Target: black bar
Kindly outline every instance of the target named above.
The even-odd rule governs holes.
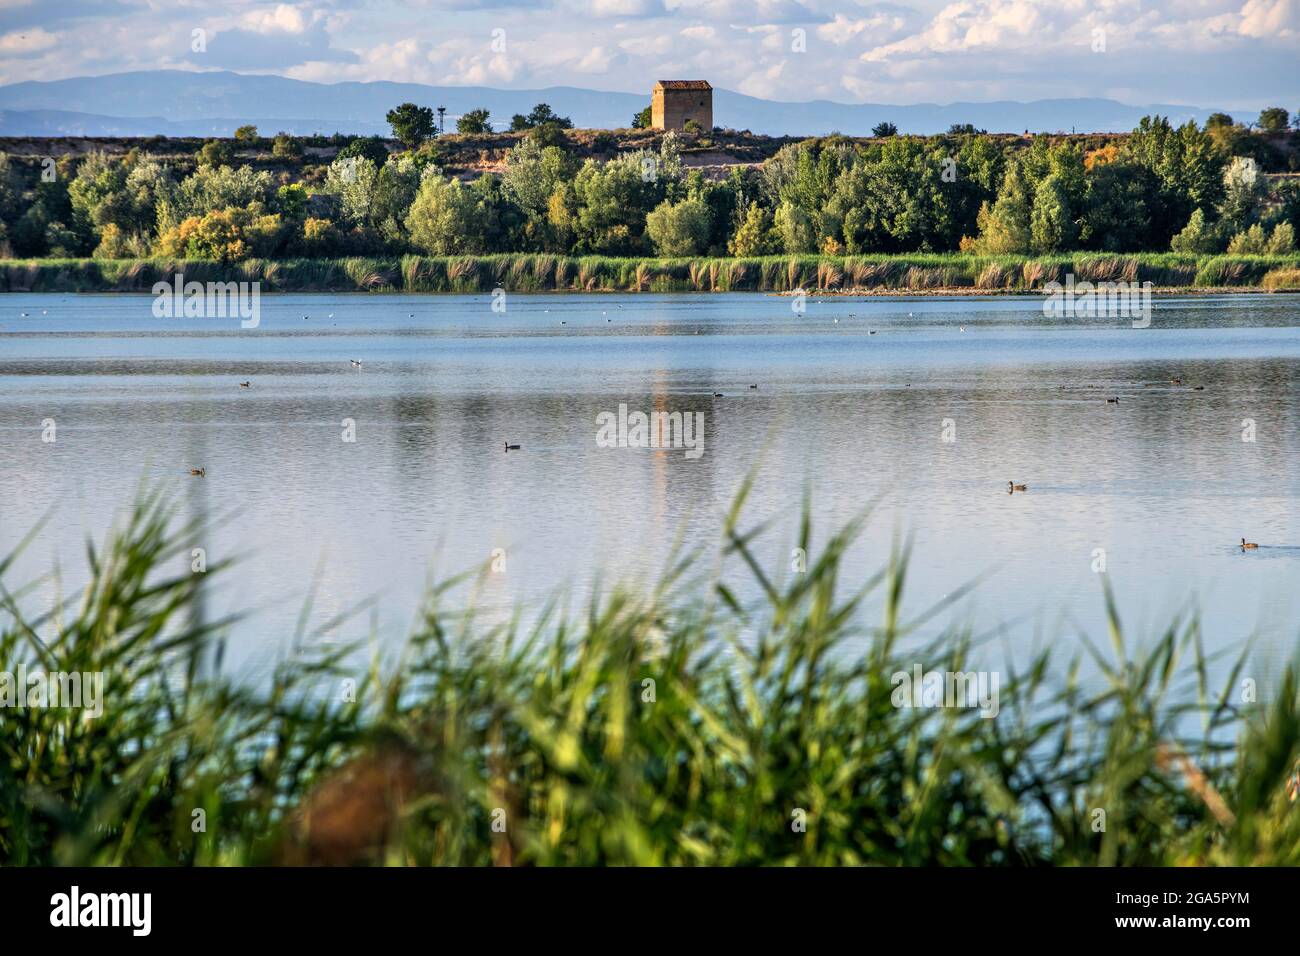
[[[1294,927],[1294,874],[1280,869],[1051,870],[723,869],[636,870],[446,869],[301,869],[0,869],[0,897],[7,942],[33,937],[55,940],[72,932],[131,945],[145,942],[262,945],[266,943],[396,945],[405,935],[448,943],[452,937],[496,946],[548,946],[583,940],[614,945],[702,941],[806,944],[846,932],[867,943],[879,934],[944,945],[982,933],[990,945],[1017,939],[1073,945],[1077,940],[1134,937],[1184,941],[1194,935],[1221,943],[1261,929],[1272,938]],[[75,885],[83,908],[88,894],[149,893],[149,934],[138,938],[131,926],[93,927],[51,926],[58,893],[70,898]],[[1154,921],[1148,925],[1119,925],[1132,919]]]

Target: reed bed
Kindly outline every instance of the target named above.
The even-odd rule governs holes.
[[[1300,268],[1300,256],[1201,256],[1173,253],[1120,255],[1087,253],[1046,256],[980,256],[958,253],[881,256],[777,256],[746,258],[657,259],[524,253],[437,257],[416,256],[327,259],[248,260],[227,264],[203,260],[0,260],[0,292],[149,292],[156,282],[169,282],[180,272],[189,281],[260,281],[267,292],[347,292],[486,293],[498,288],[520,293],[645,291],[664,292],[753,292],[786,293],[799,289],[833,292],[908,290],[959,291],[971,289],[1030,293],[1073,273],[1076,282],[1151,282],[1158,288],[1259,288],[1268,272]]]
[[[243,683],[223,671],[222,638],[230,621],[204,618],[201,593],[226,566],[191,575],[188,552],[196,534],[156,492],[143,497],[101,548],[91,548],[88,587],[58,606],[34,606],[37,591],[12,585],[9,560],[0,563],[0,657],[7,665],[105,674],[104,712],[94,721],[56,708],[0,708],[0,865],[454,864],[459,865],[939,865],[954,866],[1295,864],[1300,861],[1300,814],[1290,802],[1300,741],[1300,688],[1290,667],[1251,704],[1240,701],[1241,657],[1218,690],[1210,685],[1196,617],[1181,618],[1144,642],[1125,632],[1109,591],[1110,641],[1081,644],[1102,676],[1100,690],[1082,690],[1077,662],[1044,652],[1003,673],[998,714],[894,706],[894,674],[922,661],[928,669],[965,671],[976,642],[965,628],[940,628],[944,607],[910,612],[904,590],[914,562],[905,546],[883,556],[877,572],[849,581],[842,562],[862,523],[816,535],[807,508],[796,542],[809,556],[805,573],[769,574],[755,553],[764,535],[744,519],[745,485],[728,514],[718,556],[680,555],[650,590],[604,590],[578,615],[548,607],[532,625],[488,622],[450,600],[457,581],[433,589],[400,656],[385,660],[299,634],[269,679]],[[748,578],[761,599],[741,601],[739,579]]]

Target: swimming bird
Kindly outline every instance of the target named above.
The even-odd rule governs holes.
[[[1016,484],[1012,481],[1009,480],[1008,484],[1009,486],[1009,493],[1013,493],[1020,490],[1022,492],[1027,491],[1027,484]]]
[[[350,360],[351,366],[354,368],[359,368],[362,366],[362,362],[358,360],[352,359],[354,360]]]
[[[758,384],[750,384],[750,389],[758,389]]]
[[[1193,390],[1199,391],[1204,390],[1205,386],[1198,386],[1200,385],[1193,387]]]
[[[1170,379],[1170,384],[1177,385],[1181,385],[1182,383],[1181,378],[1174,377]]]
[[[877,334],[876,330],[869,330],[869,335],[873,335]]]
[[[1251,543],[1242,538],[1240,547],[1244,550],[1249,549],[1256,549],[1260,546],[1256,543]]]
[[[205,468],[200,468],[198,469],[190,469],[190,476],[205,477],[206,472]]]
[[[1118,404],[1119,402],[1118,397],[1113,397],[1106,400],[1108,404]]]
[[[521,446],[518,444],[512,444],[507,441],[503,443],[504,445],[504,450],[507,452],[511,450],[520,450]]]
[[[249,381],[239,382],[239,387],[244,388],[251,388],[251,382]]]

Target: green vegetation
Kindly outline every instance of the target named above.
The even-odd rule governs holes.
[[[488,109],[479,108],[467,112],[456,121],[456,128],[458,133],[470,135],[492,133],[492,128],[489,121],[490,115]]]
[[[1073,274],[1078,282],[1147,282],[1164,289],[1290,288],[1284,278],[1300,269],[1300,256],[1169,254],[1126,255],[986,256],[959,253],[885,256],[800,256],[661,258],[572,257],[543,254],[471,255],[265,259],[220,259],[218,244],[209,258],[0,260],[0,292],[150,292],[155,282],[171,282],[176,272],[184,273],[187,281],[260,281],[264,292],[363,292],[478,293],[500,288],[513,292],[791,292],[800,289],[812,292],[1040,292],[1046,284]],[[461,226],[442,230],[448,236],[477,234],[470,188],[446,183],[423,195],[415,225],[435,233],[449,222]],[[310,219],[306,241],[317,243],[324,252],[342,244],[327,220]],[[178,231],[176,246],[204,242],[232,222],[209,222],[197,237]]]
[[[1289,256],[1300,224],[1300,179],[1279,173],[1300,163],[1300,134],[1246,130],[1222,115],[1202,129],[1148,117],[1129,135],[1096,137],[993,137],[962,126],[941,137],[899,136],[884,122],[869,141],[834,137],[785,144],[757,166],[738,164],[707,175],[686,160],[741,134],[707,131],[630,136],[575,131],[545,103],[512,120],[513,134],[492,134],[487,111],[474,110],[459,118],[460,134],[439,137],[432,109],[407,103],[388,113],[401,148],[376,137],[314,139],[278,134],[268,143],[246,129],[235,140],[210,140],[192,153],[162,159],[139,147],[121,156],[69,153],[57,164],[0,155],[0,257],[285,259],[342,255],[393,258],[422,254],[543,254],[568,257],[879,256],[971,252],[983,256],[1163,253]],[[452,156],[481,164],[469,170],[449,164]]]
[[[419,106],[413,103],[404,103],[389,111],[385,120],[391,125],[394,136],[409,148],[417,147],[438,132],[432,108]]]
[[[1244,657],[1226,663],[1222,690],[1211,686],[1196,617],[1184,617],[1145,643],[1126,633],[1108,591],[1109,649],[1082,642],[1099,683],[1080,682],[1078,661],[1057,662],[1047,651],[1000,673],[998,715],[985,720],[976,709],[895,707],[893,675],[913,669],[969,671],[973,637],[935,624],[950,603],[914,614],[904,610],[909,549],[897,549],[881,570],[861,581],[842,582],[844,556],[861,523],[823,539],[805,516],[797,544],[808,554],[807,570],[770,577],[757,557],[762,528],[742,528],[743,489],[728,516],[716,573],[704,575],[705,556],[675,558],[650,591],[608,590],[575,616],[550,607],[533,624],[491,623],[448,603],[454,582],[434,590],[397,661],[365,663],[357,648],[321,643],[342,621],[297,636],[268,680],[252,685],[235,681],[221,669],[224,621],[205,621],[200,596],[217,567],[192,575],[188,551],[200,528],[178,523],[156,496],[144,499],[102,550],[91,548],[90,585],[60,605],[28,611],[36,590],[0,590],[0,658],[7,667],[104,674],[103,715],[90,721],[73,709],[0,707],[0,865],[215,865],[302,862],[491,865],[1296,865],[1300,860],[1300,816],[1292,806],[1300,744],[1300,690],[1293,667],[1255,697],[1242,693]],[[737,576],[749,579],[762,599],[741,603]]]

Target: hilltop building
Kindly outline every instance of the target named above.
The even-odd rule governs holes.
[[[706,80],[660,80],[655,83],[652,93],[651,116],[651,127],[657,129],[682,129],[688,120],[693,120],[706,131],[713,130],[712,87]]]

